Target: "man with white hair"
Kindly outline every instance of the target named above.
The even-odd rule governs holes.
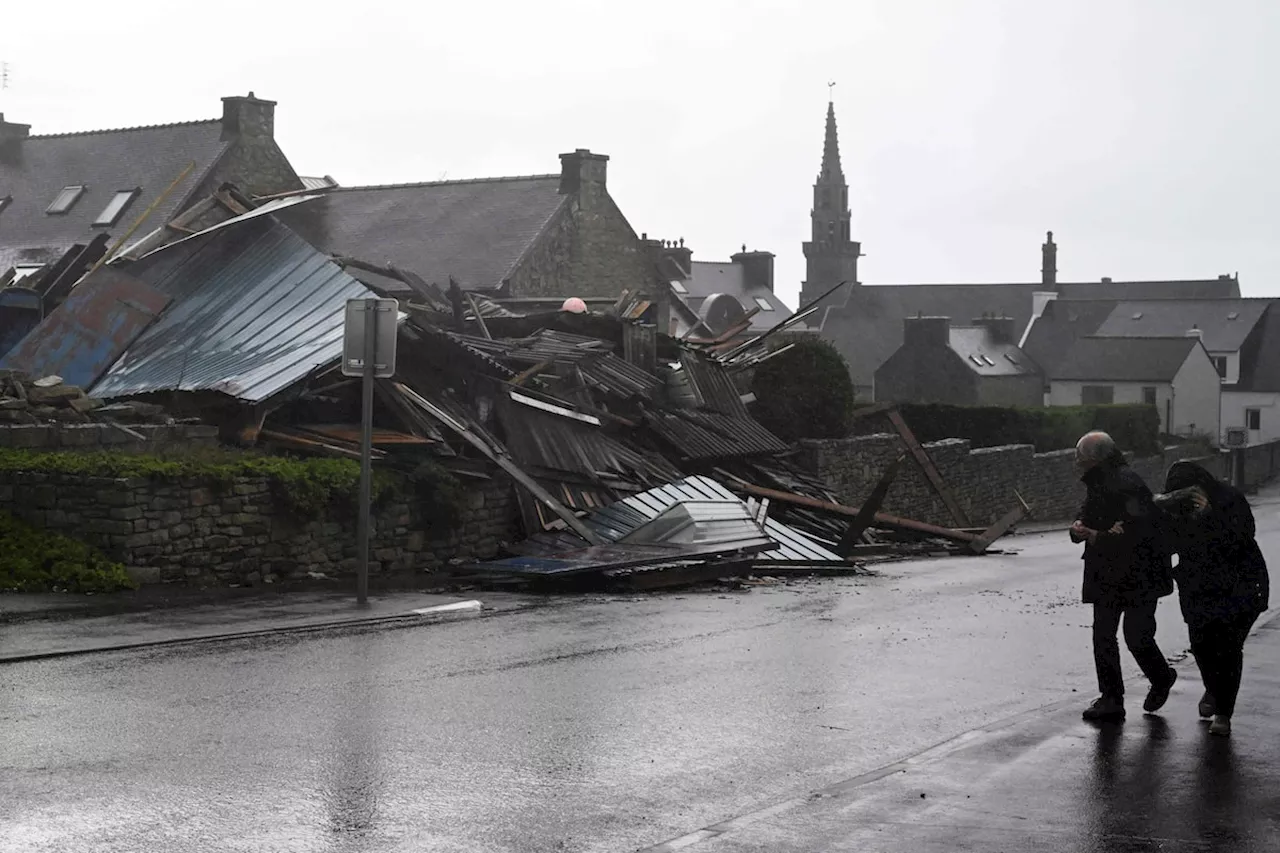
[[[1109,434],[1095,430],[1082,437],[1076,447],[1075,465],[1088,493],[1070,533],[1073,542],[1085,542],[1082,601],[1093,606],[1093,646],[1100,695],[1083,714],[1086,720],[1123,720],[1125,716],[1123,679],[1117,636],[1122,620],[1125,643],[1151,684],[1143,710],[1152,714],[1165,704],[1176,676],[1155,641],[1157,600],[1172,593],[1171,555],[1161,528],[1161,514],[1153,503],[1152,494],[1139,475],[1130,468]]]

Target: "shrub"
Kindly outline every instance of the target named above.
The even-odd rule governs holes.
[[[948,438],[969,439],[975,446],[984,447],[1012,444],[1032,444],[1039,453],[1074,447],[1080,436],[1094,429],[1108,432],[1122,449],[1142,456],[1159,452],[1159,415],[1155,407],[1143,405],[1111,405],[1029,408],[995,407],[970,407],[939,404],[905,404],[898,406],[904,419],[921,442],[937,441]],[[855,420],[854,429],[861,434],[883,432],[886,428],[880,417]]]
[[[123,566],[108,559],[99,551],[85,544],[52,532],[39,529],[0,511],[0,590],[28,592],[44,591],[105,592],[136,588],[137,584],[128,576]]]
[[[752,382],[752,393],[756,396],[751,413],[764,426],[784,440],[793,441],[804,438],[841,438],[848,434],[854,403],[854,389],[847,364],[842,355],[828,342],[815,339],[791,340],[791,349],[774,356],[756,368]]]

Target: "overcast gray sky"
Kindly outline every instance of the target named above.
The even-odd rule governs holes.
[[[277,137],[298,170],[356,184],[556,172],[559,152],[581,147],[610,154],[610,190],[637,231],[687,241],[698,260],[724,259],[742,244],[777,253],[778,291],[793,304],[804,270],[801,251],[820,154],[828,81],[832,79],[856,238],[863,242],[862,280],[872,283],[1038,280],[1043,232],[1054,229],[1063,279],[1201,277],[1239,271],[1246,295],[1280,296],[1280,114],[1276,109],[1280,56],[1280,3],[1275,0],[798,0],[655,0],[641,5],[547,0],[540,2],[221,2],[193,4],[139,0],[108,8],[99,3],[8,0],[0,27],[0,56],[11,68],[0,111],[42,133],[217,117],[221,96],[249,91],[277,101]]]

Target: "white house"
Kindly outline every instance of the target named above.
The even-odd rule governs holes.
[[[1091,336],[1079,338],[1047,376],[1049,405],[1065,406],[1072,405],[1133,403],[1153,405],[1159,410],[1162,432],[1175,435],[1203,435],[1215,442],[1220,433],[1221,382],[1215,364],[1198,336],[1125,338]]]
[[[1199,336],[1220,377],[1221,387],[1220,438],[1225,441],[1228,430],[1243,429],[1249,444],[1280,439],[1280,357],[1280,317],[1273,318],[1273,300],[1234,298],[1119,302],[1093,334],[1100,337],[1176,337],[1192,333]]]

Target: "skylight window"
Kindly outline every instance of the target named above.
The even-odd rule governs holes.
[[[46,214],[63,214],[68,212],[84,192],[86,188],[82,185],[74,185],[65,187],[61,190],[47,210]]]
[[[1004,358],[1011,363],[1017,366],[1019,363],[1015,357],[1010,353],[1006,352],[1004,355]]]
[[[772,304],[765,298],[760,296],[757,296],[753,298],[762,311],[771,311],[775,310]]]
[[[14,275],[8,286],[14,286],[24,279],[37,273],[44,268],[45,264],[37,264],[21,265],[14,266]]]
[[[1143,316],[1143,312],[1135,312],[1132,316],[1132,320],[1140,320]]]
[[[12,201],[12,196],[7,195],[0,198],[0,212],[3,212],[9,205]]]
[[[1227,317],[1228,321],[1233,321],[1237,320],[1239,316],[1238,312],[1230,312]],[[0,209],[3,209],[1,204]]]
[[[140,189],[134,189],[117,191],[104,209],[92,224],[96,226],[110,226],[114,225],[133,200],[140,194]]]
[[[670,284],[674,292],[680,295],[687,295],[688,291],[681,281],[677,280],[671,280]]]
[[[981,357],[987,366],[995,366],[995,362],[987,355],[983,354]]]
[[[980,367],[985,366],[984,362],[979,356],[975,355],[970,355],[969,358],[971,362]]]

